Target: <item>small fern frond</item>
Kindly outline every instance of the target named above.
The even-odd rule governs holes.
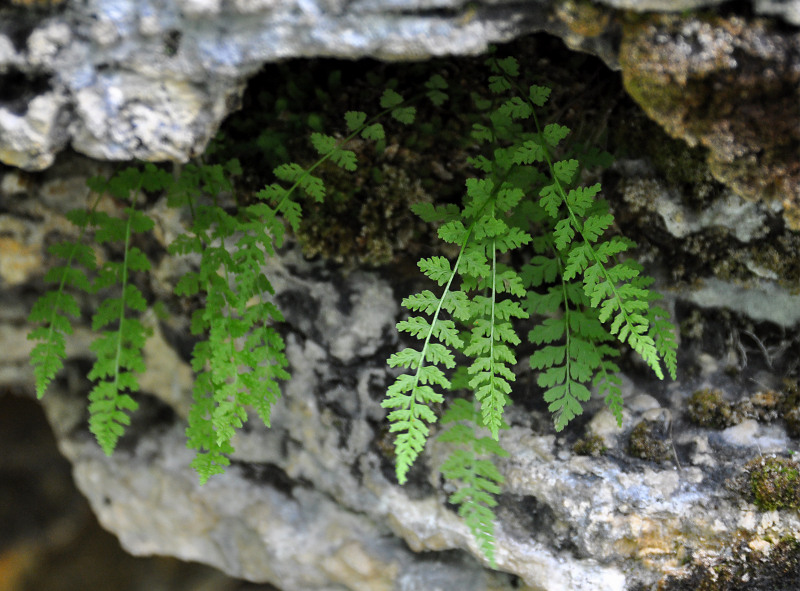
[[[124,209],[125,218],[112,217],[100,211],[90,218],[96,228],[95,237],[99,243],[121,242],[123,250],[122,262],[108,260],[98,270],[94,290],[119,287],[120,296],[105,299],[92,317],[92,329],[101,333],[89,347],[97,358],[87,377],[96,384],[89,395],[89,427],[107,456],[112,453],[126,425],[130,424],[128,413],[136,410],[139,406],[128,393],[140,390],[136,374],[145,371],[142,350],[150,331],[130,312],[143,313],[148,305],[139,288],[130,281],[131,273],[150,270],[150,261],[141,250],[131,245],[133,234],[149,232],[154,225],[151,219],[136,208],[136,202],[145,183],[152,189],[163,178],[153,165],[147,165],[143,171],[135,168],[127,168],[104,182],[100,180],[95,182],[94,189],[98,191],[106,190],[119,199],[130,200],[131,206]]]
[[[450,502],[459,506],[458,514],[464,518],[482,552],[488,559],[492,567],[495,567],[494,544],[494,523],[495,517],[493,509],[497,504],[495,497],[499,492],[504,479],[493,462],[485,457],[505,457],[509,454],[501,447],[493,437],[477,437],[476,426],[481,426],[481,414],[476,411],[471,403],[463,399],[456,399],[442,417],[442,424],[449,426],[437,437],[440,442],[454,444],[455,448],[440,469],[444,476],[457,484],[458,488],[449,498]],[[502,421],[498,428],[508,428]]]
[[[678,343],[676,338],[675,327],[669,320],[670,316],[668,312],[659,306],[650,306],[648,313],[648,318],[650,325],[650,332],[648,336],[653,339],[657,353],[663,360],[669,374],[673,380],[677,380],[677,353]]]
[[[198,452],[193,464],[202,483],[229,464],[226,454],[234,451],[230,440],[247,419],[247,407],[254,408],[265,425],[269,426],[272,406],[280,396],[279,381],[289,378],[283,340],[272,323],[284,320],[277,308],[264,298],[275,291],[262,271],[267,256],[275,252],[276,240],[270,232],[277,226],[263,223],[264,203],[256,203],[242,209],[238,216],[233,216],[215,203],[217,194],[196,193],[193,197],[194,220],[190,232],[177,238],[170,246],[171,252],[183,254],[198,252],[203,254],[199,270],[185,274],[175,287],[176,294],[187,296],[203,293],[206,305],[194,313],[191,332],[207,336],[195,345],[191,364],[197,375],[193,392],[194,402],[187,429],[187,445]],[[291,169],[285,169],[285,176],[298,177]]]
[[[456,364],[450,346],[462,346],[462,342],[453,329],[454,325],[449,321],[440,321],[439,317],[449,293],[458,268],[458,260],[452,269],[445,257],[435,257],[433,261],[424,259],[420,261],[420,269],[431,279],[446,286],[442,296],[434,301],[432,292],[428,291],[405,299],[404,304],[409,310],[418,310],[424,306],[426,313],[432,317],[430,321],[418,316],[398,323],[398,330],[409,332],[424,342],[419,351],[408,348],[392,355],[388,360],[389,367],[401,367],[412,370],[414,374],[401,374],[387,390],[386,397],[382,404],[383,408],[392,409],[387,418],[391,422],[390,431],[398,433],[395,439],[396,457],[396,473],[399,484],[406,483],[408,471],[422,450],[429,434],[428,424],[435,422],[437,418],[430,408],[430,404],[441,403],[445,400],[429,383],[447,391],[451,384],[438,366],[443,365],[450,369]],[[443,340],[445,344],[432,342],[432,339]],[[450,298],[451,302],[458,301]]]
[[[96,270],[96,259],[94,251],[87,245],[82,243],[89,225],[89,218],[93,215],[100,200],[99,194],[89,211],[81,210],[72,210],[66,216],[79,230],[79,234],[75,242],[63,242],[49,246],[48,253],[64,260],[64,264],[53,267],[46,273],[45,282],[58,284],[58,288],[47,292],[35,302],[27,321],[39,325],[32,329],[27,336],[28,340],[37,341],[31,352],[31,363],[33,367],[37,399],[41,398],[56,375],[63,367],[63,361],[66,356],[66,336],[73,333],[70,317],[76,319],[80,318],[80,308],[76,299],[68,290],[75,289],[87,293],[92,292],[92,283],[87,273]],[[81,265],[84,269],[73,266],[73,262]]]

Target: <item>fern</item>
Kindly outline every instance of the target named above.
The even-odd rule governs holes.
[[[196,343],[192,356],[192,366],[197,375],[193,391],[194,402],[188,418],[187,445],[198,452],[192,464],[203,483],[229,465],[228,455],[234,451],[231,441],[235,433],[247,420],[247,407],[253,407],[265,425],[270,426],[271,406],[281,394],[278,381],[289,378],[282,337],[272,323],[283,321],[283,316],[266,297],[274,291],[263,271],[266,257],[274,254],[275,238],[269,231],[279,229],[278,240],[282,239],[282,228],[274,223],[264,224],[255,213],[258,209],[256,205],[245,208],[235,217],[217,202],[219,194],[234,190],[229,177],[240,173],[238,162],[232,161],[226,166],[188,166],[167,196],[172,202],[191,201],[194,215],[190,231],[176,238],[169,248],[170,253],[183,255],[194,253],[202,255],[199,269],[185,274],[175,287],[176,296],[192,297],[202,293],[204,305],[193,312],[191,328],[192,333],[206,337]],[[184,175],[193,180],[185,183]]]
[[[459,354],[472,358],[465,386],[472,392],[473,403],[456,397],[442,421],[455,424],[439,435],[442,441],[460,444],[441,467],[442,474],[461,483],[452,498],[488,559],[494,564],[493,507],[502,477],[487,455],[505,455],[498,441],[515,376],[517,337],[513,324],[533,316],[541,319],[528,334],[536,349],[530,359],[558,431],[579,415],[596,388],[621,424],[623,403],[615,358],[619,355],[618,345],[628,345],[646,361],[659,379],[663,379],[662,362],[674,378],[676,370],[676,343],[666,311],[650,304],[659,297],[646,288],[652,280],[641,275],[641,266],[621,258],[634,244],[623,237],[605,237],[614,220],[605,201],[599,200],[600,185],[578,186],[583,165],[609,164],[609,156],[595,151],[560,158],[555,157],[571,130],[555,122],[541,127],[535,111],[546,103],[550,89],[535,85],[524,91],[518,86],[519,66],[514,58],[488,60],[491,72],[488,87],[495,100],[475,96],[476,107],[486,118],[473,126],[472,140],[487,147],[486,153],[470,159],[480,177],[467,180],[462,207],[422,205],[413,208],[424,221],[440,223],[439,238],[460,248],[453,264],[440,255],[419,260],[419,269],[442,289],[437,296],[429,289],[403,299],[403,306],[413,314],[396,326],[422,342],[392,355],[387,364],[410,371],[399,375],[389,388],[383,406],[392,410],[387,417],[395,436],[397,481],[402,485],[437,419],[432,404],[443,403],[448,392],[456,390],[444,370],[454,369]],[[535,255],[518,271],[507,264],[508,253],[531,244]],[[478,438],[476,429],[486,429],[491,437]]]
[[[575,187],[581,163],[575,159],[556,160],[552,154],[570,130],[554,123],[541,128],[535,110],[545,104],[550,91],[542,87],[531,86],[525,106],[513,99],[500,107],[510,119],[532,119],[536,131],[514,155],[513,162],[525,165],[544,163],[549,177],[539,191],[538,205],[550,218],[548,226],[552,225],[552,245],[562,283],[563,316],[560,322],[551,317],[551,331],[536,327],[531,333],[531,341],[536,344],[564,339],[561,345],[549,345],[532,355],[531,364],[534,369],[545,369],[538,378],[539,385],[545,389],[544,397],[556,415],[556,427],[559,431],[573,418],[582,412],[581,402],[589,400],[590,393],[584,384],[591,381],[605,394],[608,403],[621,425],[621,402],[616,373],[618,367],[607,359],[616,353],[606,343],[614,337],[623,344],[627,344],[645,360],[660,380],[664,378],[661,363],[665,362],[671,377],[676,373],[675,341],[664,311],[657,312],[660,324],[651,328],[651,319],[657,318],[650,311],[650,301],[658,297],[645,287],[652,281],[640,276],[641,267],[629,261],[619,261],[617,257],[635,244],[621,237],[600,240],[614,219],[606,203],[595,199],[601,188],[598,183],[588,187]],[[509,58],[495,62],[494,69],[505,82],[503,88],[511,88],[518,69],[515,62]],[[576,294],[568,282],[582,276],[583,295]],[[570,306],[583,307],[582,316],[570,315]],[[533,216],[538,223],[543,221],[537,211]],[[608,325],[607,330],[597,322]]]
[[[677,343],[668,312],[660,307],[641,266],[628,258],[634,242],[612,233],[614,217],[601,195],[601,184],[580,185],[583,168],[610,164],[609,154],[564,143],[571,130],[555,122],[540,126],[538,113],[549,99],[550,89],[536,85],[522,89],[517,60],[489,58],[488,96],[472,93],[476,116],[470,136],[479,152],[468,161],[475,168],[459,205],[419,203],[411,208],[423,221],[438,225],[438,237],[458,250],[453,260],[436,254],[419,260],[418,269],[438,287],[407,296],[401,303],[410,314],[396,325],[415,343],[389,356],[388,365],[399,370],[382,403],[395,436],[397,481],[404,485],[438,418],[438,406],[446,403],[439,440],[452,451],[439,470],[457,488],[450,497],[492,566],[495,560],[495,509],[503,477],[493,458],[507,455],[500,443],[517,369],[518,330],[528,319],[535,319],[527,337],[534,349],[529,361],[559,431],[582,412],[594,389],[621,423],[623,403],[616,361],[623,346],[639,354],[659,379],[677,374]],[[90,427],[105,453],[111,453],[137,405],[132,395],[139,389],[137,374],[145,370],[141,352],[148,334],[138,317],[149,305],[131,277],[150,270],[150,261],[134,244],[134,236],[150,231],[154,223],[136,207],[142,191],[165,194],[170,207],[189,209],[192,223],[167,249],[172,256],[192,255],[200,263],[177,282],[175,295],[195,302],[190,329],[198,338],[191,357],[196,378],[186,432],[188,446],[197,452],[192,464],[202,484],[229,465],[235,433],[247,421],[249,408],[269,427],[272,407],[281,395],[280,382],[290,377],[279,326],[284,318],[272,302],[273,287],[263,270],[267,260],[301,224],[304,200],[324,201],[327,187],[319,172],[327,161],[350,173],[358,168],[356,153],[347,147],[356,137],[384,146],[387,136],[381,121],[389,117],[406,126],[416,119],[416,101],[426,97],[437,108],[447,100],[447,82],[436,74],[419,96],[407,101],[391,87],[379,97],[380,112],[372,117],[359,110],[344,113],[345,137],[324,134],[318,116],[309,139],[318,159],[308,167],[292,161],[273,168],[275,180],[256,193],[254,203],[237,205],[234,180],[242,171],[236,159],[224,164],[190,163],[173,177],[152,164],[89,182],[96,194],[107,193],[128,204],[118,219],[98,210],[99,196],[90,209],[70,212],[67,217],[80,229],[78,241],[51,246],[50,253],[64,261],[49,271],[45,279],[58,285],[36,303],[30,315],[36,392],[40,398],[63,366],[72,321],[81,315],[75,292],[107,296],[91,319],[98,336],[90,347],[97,357],[89,376],[95,383],[90,394]],[[99,265],[84,237],[92,231],[96,243],[112,245],[122,254]]]
[[[328,160],[350,173],[358,168],[355,153],[344,146],[358,136],[368,140],[383,140],[385,133],[378,119],[390,115],[402,123],[409,123],[415,112],[395,91],[387,90],[381,98],[382,112],[369,120],[364,112],[347,112],[344,120],[350,135],[341,140],[317,131],[311,135],[311,144],[321,158],[306,169],[296,163],[282,164],[272,171],[278,180],[257,193],[258,202],[239,209],[238,216],[233,217],[217,204],[195,205],[195,220],[190,232],[178,238],[169,250],[174,254],[202,254],[200,270],[186,275],[177,286],[176,293],[182,296],[204,295],[205,307],[194,313],[191,331],[209,335],[194,347],[192,366],[197,375],[187,431],[188,446],[198,452],[192,464],[204,484],[213,474],[221,473],[229,463],[228,455],[234,451],[231,441],[235,432],[247,419],[246,406],[253,406],[266,426],[270,426],[271,407],[280,395],[278,380],[289,379],[283,339],[272,324],[284,320],[279,311],[266,297],[275,291],[262,271],[267,256],[272,256],[283,243],[285,232],[281,216],[296,233],[303,209],[297,198],[300,192],[315,201],[323,201],[325,194],[325,182],[313,172]],[[229,192],[233,186],[225,184],[223,170],[215,168],[215,185]],[[439,90],[440,82],[429,81],[428,95]],[[179,199],[187,199],[186,189],[178,193]],[[188,196],[189,201],[198,203],[199,199]],[[230,245],[235,235],[241,237]]]
[[[458,488],[449,498],[450,502],[459,506],[459,513],[473,532],[481,550],[493,566],[495,565],[494,550],[494,514],[492,510],[497,504],[494,495],[498,494],[504,479],[492,460],[486,458],[494,456],[504,457],[509,454],[491,437],[477,437],[476,427],[484,426],[482,414],[476,411],[473,405],[463,399],[456,399],[443,415],[442,424],[452,424],[438,436],[438,441],[459,445],[441,466],[442,475],[459,484]],[[507,424],[501,423],[497,428],[506,428]]]
[[[45,276],[45,281],[58,284],[57,289],[46,293],[36,301],[28,318],[29,323],[37,325],[28,335],[29,340],[37,341],[31,352],[31,363],[33,367],[37,397],[41,398],[56,375],[63,367],[63,361],[66,355],[66,336],[73,333],[70,317],[76,319],[80,317],[80,308],[74,295],[66,290],[75,289],[87,293],[92,293],[91,280],[83,269],[73,267],[74,260],[90,272],[94,271],[96,264],[95,254],[91,246],[81,243],[88,227],[88,222],[99,202],[99,196],[90,211],[76,210],[69,211],[66,218],[81,230],[77,242],[62,242],[50,246],[48,251],[51,255],[64,259],[65,264],[52,267]]]
[[[50,249],[51,253],[67,260],[66,264],[50,270],[44,279],[58,281],[59,289],[47,293],[35,303],[29,321],[46,323],[32,330],[28,338],[40,341],[32,351],[37,393],[40,397],[62,366],[65,353],[65,336],[73,331],[66,314],[79,319],[79,308],[75,296],[66,290],[71,287],[90,294],[118,289],[118,295],[104,299],[92,318],[92,330],[101,331],[89,347],[97,357],[87,377],[95,383],[89,395],[89,427],[106,454],[111,454],[130,419],[128,413],[136,410],[138,405],[129,394],[140,389],[136,375],[145,370],[141,352],[149,332],[135,315],[146,310],[146,303],[140,290],[130,280],[132,273],[149,271],[150,262],[141,250],[131,244],[134,234],[148,232],[154,223],[135,207],[142,189],[158,190],[161,177],[154,165],[147,165],[143,171],[133,168],[125,169],[107,181],[98,177],[89,179],[88,185],[98,197],[90,210],[72,210],[67,215],[68,219],[80,229],[79,242],[58,244]],[[93,250],[80,241],[90,228],[94,229],[95,241],[100,244],[122,243],[122,261],[108,260],[98,267]],[[106,193],[123,202],[130,201],[131,205],[123,210],[124,218],[118,218],[97,210],[102,195]],[[83,269],[72,264],[79,263]]]

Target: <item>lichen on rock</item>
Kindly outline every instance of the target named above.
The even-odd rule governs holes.
[[[800,116],[796,106],[800,100],[799,34],[783,31],[768,20],[717,16],[683,18],[676,15],[653,15],[632,19],[624,25],[620,61],[626,90],[671,136],[684,138],[691,146],[702,145],[708,149],[708,166],[715,177],[742,197],[753,200],[777,201],[783,205],[786,222],[795,230],[800,229]]]

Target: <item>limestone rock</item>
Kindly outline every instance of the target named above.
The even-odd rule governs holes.
[[[693,146],[698,144],[708,149],[708,165],[714,176],[741,196],[750,200],[777,201],[784,207],[786,221],[795,229],[800,229],[800,112],[800,33],[795,30],[785,31],[765,19],[746,20],[740,17],[682,18],[675,16],[653,16],[624,26],[620,57],[625,86],[630,95],[672,136],[681,138]]]
[[[85,427],[85,369],[89,335],[82,327],[70,341],[68,368],[43,399],[61,449],[73,464],[76,481],[102,522],[134,554],[168,554],[217,566],[230,574],[291,589],[327,590],[464,588],[477,591],[519,588],[540,591],[621,591],[656,581],[678,569],[683,556],[717,554],[733,537],[747,535],[755,544],[798,532],[800,517],[784,510],[779,516],[756,511],[743,494],[726,486],[731,475],[743,478],[743,462],[763,452],[796,446],[781,421],[750,418],[722,432],[691,424],[683,409],[688,395],[708,385],[739,393],[746,384],[775,384],[778,377],[758,374],[738,382],[730,377],[724,362],[713,362],[707,352],[686,351],[687,358],[705,359],[701,369],[670,385],[623,376],[624,422],[620,429],[606,411],[596,414],[587,428],[604,439],[607,450],[595,456],[577,456],[571,448],[580,431],[555,435],[546,409],[531,399],[509,409],[510,428],[501,441],[512,454],[499,465],[506,479],[498,510],[497,571],[490,571],[463,521],[445,504],[450,491],[437,472],[448,451],[446,444],[431,441],[405,487],[396,485],[380,400],[392,375],[385,363],[386,351],[397,347],[397,335],[391,328],[398,314],[396,287],[377,271],[351,271],[304,259],[294,247],[271,261],[268,271],[286,319],[287,354],[293,374],[273,412],[270,430],[253,421],[236,436],[233,466],[201,488],[189,465],[192,455],[185,447],[185,417],[191,382],[186,357],[190,342],[182,320],[153,320],[156,333],[146,352],[152,362],[142,381],[141,407],[114,455],[106,458]],[[32,381],[26,358],[30,348],[19,320],[30,306],[31,294],[13,299],[14,286],[3,282],[0,333],[9,354],[0,358],[0,383],[22,385]],[[64,232],[55,221],[62,214],[47,205],[54,181],[49,172],[27,184],[34,201],[18,200],[13,211],[29,211],[33,202],[52,232]],[[628,453],[630,436],[643,428],[667,452],[641,460]],[[181,222],[159,201],[148,210],[165,237]],[[154,290],[166,292],[180,276],[182,267],[161,265],[154,275]],[[75,159],[60,172],[92,169]],[[603,407],[598,399],[585,410],[591,416]],[[769,399],[768,392],[753,395],[753,406]],[[48,232],[27,233],[45,240]],[[526,375],[517,382],[525,390]]]
[[[570,47],[597,54],[613,68],[620,67],[615,42],[622,20],[614,10],[681,12],[717,6],[720,1],[607,0],[599,6],[573,0],[540,0],[533,2],[394,1],[389,3],[363,0],[357,2],[245,0],[233,2],[182,0],[143,3],[131,0],[110,3],[93,0],[85,2],[11,2],[0,10],[0,162],[35,171],[51,165],[55,154],[68,146],[98,159],[184,160],[201,153],[223,118],[236,107],[248,78],[267,62],[294,57],[326,56],[420,61],[433,55],[478,54],[491,43],[502,42],[535,31],[547,31],[562,38]],[[690,68],[674,55],[663,67],[659,51],[647,51],[651,33],[626,25],[622,59],[631,80],[643,77],[649,68],[675,77],[675,85],[708,69],[697,61],[739,47],[756,66],[747,80],[729,80],[724,68],[716,73],[714,83],[731,89],[713,94],[718,102],[728,102],[741,92],[750,92],[748,116],[703,133],[696,129],[680,134],[690,141],[716,146],[712,154],[717,176],[751,197],[754,191],[788,191],[787,207],[793,207],[797,172],[787,158],[796,143],[791,116],[774,141],[753,129],[749,122],[770,119],[777,123],[796,101],[796,35],[779,33],[757,21],[751,26],[737,19],[713,26],[675,17],[685,30],[669,32],[676,40],[695,38],[711,46],[696,55]],[[786,22],[798,25],[798,1],[753,0],[755,13],[781,16]],[[649,107],[650,114],[675,134],[674,116]],[[748,154],[756,154],[760,175],[753,174]],[[786,88],[788,105],[774,99]],[[625,55],[637,46],[637,58]],[[640,68],[633,68],[637,59],[644,60]],[[640,101],[642,93],[630,90]]]
[[[480,53],[490,42],[506,41],[544,21],[545,6],[538,4],[468,8],[459,1],[410,3],[299,1],[286,2],[241,0],[236,2],[177,0],[144,3],[132,0],[111,3],[92,0],[87,2],[19,3],[0,8],[0,162],[30,170],[39,170],[51,165],[55,154],[67,146],[99,159],[185,160],[202,152],[224,116],[235,109],[247,79],[265,63],[293,57],[326,56],[418,60],[432,55]]]

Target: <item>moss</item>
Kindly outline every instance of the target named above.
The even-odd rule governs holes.
[[[666,438],[666,434],[658,432],[660,424],[653,421],[643,420],[633,427],[629,438],[628,449],[628,453],[632,456],[642,459],[659,463],[668,459],[670,450],[670,444]]]
[[[785,379],[783,383],[781,409],[781,414],[786,423],[787,432],[790,437],[796,438],[800,438],[800,383],[796,380]]]
[[[749,462],[745,467],[749,481],[749,497],[756,506],[763,511],[782,510],[795,510],[800,509],[800,465],[792,459],[773,457],[759,457]]]
[[[406,162],[399,166],[394,162],[374,162],[371,169],[364,165],[355,176],[332,165],[326,167],[323,171],[328,190],[325,202],[307,205],[297,236],[304,253],[308,257],[320,256],[338,263],[376,265],[389,263],[398,252],[406,250],[413,241],[434,242],[435,234],[410,211],[409,206],[417,202],[430,202],[431,198],[423,188],[420,179],[411,179],[406,171],[414,163]],[[425,232],[432,234],[426,239],[419,238]]]
[[[573,446],[573,452],[579,455],[598,457],[605,454],[608,450],[602,437],[593,433],[589,433],[577,441]]]
[[[687,413],[691,422],[704,428],[722,429],[738,424],[747,417],[763,422],[770,422],[780,419],[785,421],[788,435],[795,438],[800,437],[800,386],[797,381],[787,379],[780,390],[768,389],[755,392],[752,396],[734,403],[726,401],[721,390],[707,388],[698,390],[691,395],[687,403]]]
[[[759,391],[754,394],[746,401],[749,413],[754,418],[763,422],[770,422],[779,418],[780,414],[780,409],[783,397],[781,393],[772,389],[765,389]]]
[[[713,176],[746,200],[782,201],[784,219],[792,230],[800,228],[797,185],[800,168],[797,163],[798,140],[793,131],[797,123],[794,91],[797,75],[788,72],[777,52],[764,52],[761,45],[753,44],[751,39],[770,38],[778,33],[769,21],[754,21],[744,36],[740,18],[719,16],[703,20],[694,15],[689,22],[675,15],[651,15],[638,20],[624,23],[619,58],[625,87],[631,97],[673,137],[683,137],[693,144],[701,144],[709,148],[708,167]],[[681,48],[698,42],[709,47],[701,68],[683,61]],[[728,66],[729,52],[722,49],[729,42],[736,48],[738,67],[734,71]],[[714,43],[713,39],[727,39],[726,43]],[[694,32],[687,25],[690,21],[694,26]]]
[[[793,438],[800,438],[800,407],[794,407],[784,413],[783,417],[786,423],[788,435]]]
[[[670,186],[680,189],[680,193],[694,209],[700,211],[721,193],[722,185],[714,179],[706,162],[707,150],[702,147],[691,147],[683,140],[670,137],[656,124],[649,120],[642,144],[652,160],[653,164]]]
[[[722,391],[715,389],[705,388],[694,392],[689,399],[687,405],[687,412],[690,420],[697,425],[708,428],[723,429],[735,424],[732,409],[732,405],[724,399]]]

